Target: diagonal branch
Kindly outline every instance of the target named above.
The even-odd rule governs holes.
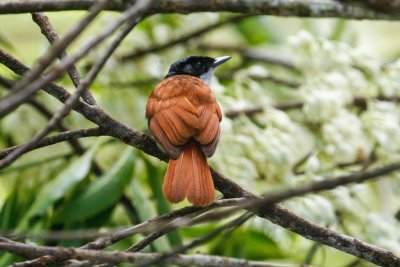
[[[50,44],[51,44],[59,40],[58,34],[55,31],[48,18],[45,14],[41,13],[32,13],[32,18],[35,23],[40,27],[42,34],[46,37]],[[78,87],[81,82],[81,77],[76,66],[73,64],[67,71],[69,76],[76,88]],[[86,103],[91,104],[91,105],[96,104],[95,100],[89,91],[85,91],[82,96]],[[65,50],[58,55],[58,57],[60,60],[68,55]]]
[[[178,254],[183,253],[190,249],[194,248],[209,241],[213,239],[220,234],[225,231],[233,231],[244,223],[254,215],[251,213],[244,213],[244,214],[233,220],[213,230],[202,237],[194,240],[186,245],[183,246],[176,249],[171,252],[163,254],[153,260],[144,263],[137,266],[140,267],[158,265],[163,262],[167,261],[170,258]],[[129,248],[126,252],[131,252],[133,248]]]
[[[201,28],[177,38],[163,44],[158,45],[145,49],[137,51],[131,54],[126,55],[121,57],[121,60],[125,61],[129,61],[134,60],[147,54],[158,52],[172,47],[179,44],[183,44],[187,43],[191,39],[200,37],[202,35],[215,29],[230,23],[234,23],[243,19],[249,17],[249,15],[236,15],[238,16],[233,16],[221,21],[202,27]]]
[[[53,44],[50,48],[43,56],[39,58],[35,67],[25,74],[21,80],[12,89],[13,94],[10,94],[0,102],[0,116],[6,114],[14,109],[31,97],[44,83],[38,86],[33,86],[34,82],[53,61],[58,55],[65,51],[67,47],[95,18],[102,10],[107,0],[102,0],[93,5],[88,15],[74,27],[70,29],[70,31],[65,34],[63,38]],[[61,71],[59,71],[59,75],[61,75]]]
[[[65,70],[69,68],[77,61],[84,57],[88,51],[96,46],[108,37],[122,25],[133,17],[142,17],[146,15],[148,9],[152,4],[151,0],[144,0],[142,1],[138,1],[138,4],[132,6],[124,12],[116,22],[103,30],[102,32],[92,39],[85,45],[79,49],[79,51],[72,55],[64,58],[55,66],[52,68],[46,76],[37,77],[41,74],[43,67],[34,68],[29,74],[28,73],[17,88],[21,88],[21,84],[25,86],[23,91],[8,98],[0,102],[0,115],[3,113],[8,112],[26,100],[35,92],[42,87],[61,76]],[[43,58],[48,61],[50,58],[54,59],[60,51],[54,48],[49,50]],[[57,44],[61,43],[64,44],[65,38],[51,46],[58,48]],[[28,81],[32,81],[28,85],[24,84]],[[103,1],[99,2],[104,4]]]
[[[245,199],[241,198],[233,199],[227,199],[216,201],[209,206],[205,207],[196,207],[192,206],[173,211],[146,221],[126,229],[121,230],[109,235],[103,237],[93,242],[88,243],[80,248],[82,249],[99,250],[103,249],[122,240],[132,236],[136,234],[155,230],[162,231],[167,231],[175,228],[179,226],[191,225],[193,222],[190,218],[191,216],[195,216],[206,212],[215,208],[231,206],[236,205]],[[49,256],[43,256],[36,259],[29,261],[29,265],[25,265],[30,267],[39,266],[43,266],[68,259],[68,258]]]
[[[82,94],[87,91],[88,88],[96,77],[112,54],[126,36],[137,24],[141,20],[142,14],[139,9],[135,9],[136,12],[132,13],[129,21],[114,40],[111,45],[103,54],[93,67],[91,69],[83,81],[79,83],[77,90],[67,99],[63,108],[53,116],[45,128],[28,142],[18,147],[5,157],[0,163],[0,169],[1,169],[9,165],[13,162],[20,156],[30,150],[43,138],[65,117],[69,114],[71,110]],[[138,2],[138,6],[144,2],[144,0]]]
[[[31,99],[27,102],[32,106],[40,113],[45,117],[50,120],[53,115],[53,114],[44,104],[40,102],[36,99]],[[82,154],[84,153],[84,149],[81,144],[77,140],[73,139],[67,139],[68,142],[71,146],[78,154]],[[4,77],[0,76],[0,84],[4,86],[5,88],[9,90],[11,89],[13,85],[13,81],[4,78]],[[60,132],[65,132],[69,131],[69,128],[61,121],[56,126]]]
[[[265,111],[268,107],[268,105],[256,105],[258,106],[244,107],[245,108],[227,110],[225,113],[226,117],[232,118],[236,117],[240,115],[246,115],[250,116]],[[299,109],[303,107],[304,103],[300,101],[298,102],[294,102],[280,103],[273,105],[274,108],[285,111],[293,109]],[[367,109],[368,98],[362,97],[354,97],[351,105],[353,105],[362,111]],[[400,101],[400,96],[389,96],[379,95],[373,98],[373,99],[381,101],[385,101],[397,103]]]

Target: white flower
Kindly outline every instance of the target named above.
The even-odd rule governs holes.
[[[332,146],[334,150],[324,151],[328,154],[337,162],[343,163],[358,160],[362,157],[368,156],[372,148],[370,143],[364,133],[363,130],[362,124],[358,117],[348,111],[342,110],[329,122],[323,125],[322,130],[322,137],[325,143]]]
[[[362,117],[366,131],[368,132],[373,141],[380,145],[380,147],[389,153],[393,153],[397,151],[400,147],[400,138],[399,140],[400,132],[400,115],[398,110],[395,104],[390,102],[380,101],[377,101],[370,103],[369,108],[363,115]]]

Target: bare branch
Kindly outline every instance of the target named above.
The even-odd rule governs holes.
[[[232,231],[236,229],[236,228],[240,226],[254,215],[251,213],[245,213],[239,217],[213,230],[202,237],[194,240],[188,244],[174,250],[174,251],[160,255],[159,257],[152,260],[139,265],[138,267],[143,267],[147,266],[156,265],[166,261],[170,258],[180,253],[185,252],[190,249],[196,247],[209,241],[213,239],[220,234],[225,231]],[[127,250],[129,253],[133,247]]]
[[[373,10],[377,12],[384,12],[390,14],[396,14],[398,11],[400,7],[400,1],[398,0],[339,0],[339,2],[341,2],[345,4],[353,2],[353,5],[355,1],[357,3],[362,7],[367,8]]]
[[[235,199],[228,199],[216,201],[209,206],[205,207],[194,207],[194,206],[182,208],[154,218],[129,228],[121,230],[99,239],[93,242],[88,243],[80,248],[82,249],[101,250],[115,243],[139,233],[156,230],[159,231],[167,231],[175,228],[179,226],[189,225],[193,222],[188,217],[192,215],[194,216],[206,212],[215,208],[236,205],[245,199],[241,198]],[[43,266],[68,259],[69,258],[62,258],[51,256],[43,256],[29,262],[29,267],[39,266]],[[172,222],[176,219],[180,220]]]
[[[35,23],[40,27],[42,33],[47,39],[51,44],[60,39],[55,31],[48,18],[45,14],[41,13],[32,13],[32,18]],[[69,76],[76,88],[77,88],[81,81],[81,77],[74,63],[67,71]],[[82,94],[82,98],[84,99],[86,103],[93,105],[96,104],[95,100],[89,91],[87,91]],[[66,51],[59,53],[58,58],[61,59],[67,56]]]
[[[135,9],[135,12],[131,16],[130,20],[121,31],[112,43],[110,47],[107,49],[96,63],[91,69],[85,79],[79,83],[77,90],[68,99],[65,103],[64,107],[58,112],[53,116],[45,128],[28,142],[22,145],[15,149],[4,158],[0,163],[0,169],[1,169],[9,165],[14,161],[20,156],[30,150],[56,126],[58,122],[68,115],[71,110],[82,94],[86,91],[103,67],[108,59],[126,36],[140,20],[142,15],[139,11],[141,9]],[[139,1],[138,5],[142,3],[143,1]]]
[[[259,113],[263,112],[264,110],[268,108],[268,106],[266,105],[259,105],[261,106],[257,106],[244,108],[232,110],[228,110],[225,112],[225,116],[232,118],[236,117],[240,115],[245,115],[250,116]],[[291,102],[287,103],[281,103],[273,105],[274,108],[285,111],[292,109],[297,109],[302,108],[303,104],[302,102]]]
[[[259,113],[263,112],[264,110],[268,108],[268,105],[258,105],[260,106],[247,107],[239,109],[231,110],[227,110],[225,113],[226,117],[233,118],[240,115],[248,115],[250,116]],[[303,107],[303,102],[289,102],[287,103],[279,103],[272,106],[277,109],[285,111],[293,109],[299,109]],[[363,97],[355,97],[351,104],[358,108],[362,111],[367,109],[367,98]],[[379,95],[374,98],[380,101],[386,101],[398,103],[400,100],[400,96],[387,96]]]
[[[268,81],[294,89],[298,89],[301,85],[302,84],[296,81],[283,78],[267,73],[269,74],[261,75],[249,75],[248,77],[256,81]],[[235,73],[235,71],[227,71],[217,75],[218,79],[231,79]]]
[[[29,13],[34,12],[55,11],[78,10],[88,10],[97,0],[58,0],[54,1],[42,0],[37,0],[31,1],[10,1],[4,2],[0,4],[0,14],[8,14]],[[107,5],[104,8],[104,10],[116,10],[121,11],[125,9],[125,5],[122,5],[120,1],[108,1]]]
[[[249,17],[249,15],[239,15],[237,16],[233,16],[221,21],[202,27],[201,28],[177,38],[163,44],[158,45],[142,50],[137,51],[132,54],[126,55],[121,57],[121,60],[125,61],[129,61],[134,60],[147,54],[152,53],[158,52],[172,47],[179,44],[184,44],[193,38],[197,38],[204,34],[213,30],[220,27],[230,23],[234,23],[243,19]]]
[[[159,229],[158,231],[151,234],[150,234],[140,241],[128,249],[127,252],[137,252],[141,250],[147,246],[152,242],[165,234],[169,231],[175,228],[167,227],[163,227],[163,229]],[[210,220],[208,219],[216,220],[222,218],[226,218],[225,213],[222,213],[225,215],[221,216],[217,215],[217,216],[214,215],[203,217],[197,220],[193,220],[193,223],[195,223]],[[241,199],[236,199],[236,205],[241,205],[239,204],[243,201],[247,199],[243,198]],[[182,252],[181,250],[179,253]]]
[[[48,255],[61,258],[69,258],[81,260],[88,260],[94,263],[101,263],[106,262],[115,264],[120,263],[127,262],[139,264],[149,262],[160,257],[160,254],[152,253],[138,253],[93,251],[93,250],[56,247],[48,247],[44,246],[30,245],[9,240],[0,237],[0,249],[25,257]],[[265,262],[250,261],[246,260],[226,257],[203,255],[204,254],[186,255],[180,255],[182,254],[169,257],[166,261],[168,263],[183,266],[210,266],[245,267],[300,267],[299,265],[277,264]],[[18,267],[25,267],[30,266],[28,261],[27,263],[16,263],[11,266]]]
[[[47,75],[39,78],[34,81],[32,78],[36,78],[41,74],[43,67],[40,66],[33,71],[25,76],[21,83],[22,85],[26,85],[23,91],[15,94],[11,100],[8,98],[0,102],[0,115],[3,111],[9,111],[17,106],[32,95],[37,90],[57,78],[61,76],[64,71],[72,66],[77,61],[86,55],[88,51],[97,45],[109,36],[123,24],[132,17],[143,17],[147,12],[147,10],[151,3],[151,0],[147,0],[143,1],[139,1],[138,5],[134,5],[124,12],[123,12],[121,16],[116,22],[105,29],[94,38],[90,40],[87,44],[80,48],[78,52],[71,56],[65,57],[56,66],[51,69]],[[66,37],[57,42],[51,47],[56,47],[49,50],[43,57],[47,62],[50,58],[54,59],[58,54],[59,52],[57,44],[61,43],[64,48]],[[28,81],[32,82],[28,85],[24,84]],[[73,28],[70,32],[75,32]],[[21,88],[21,84],[20,86],[17,88]],[[98,4],[103,3],[103,1]]]
[[[227,12],[244,13],[254,15],[294,16],[301,17],[333,17],[353,19],[392,20],[396,20],[400,19],[400,14],[396,8],[390,14],[379,12],[382,10],[371,9],[371,5],[366,7],[351,3],[343,3],[333,0],[282,0],[278,1],[260,0],[247,0],[237,1],[231,0],[209,1],[172,0],[170,1],[158,1],[152,10],[152,13],[181,13],[185,14],[195,12]],[[4,3],[0,3],[0,14],[5,14],[52,11],[75,10],[87,10],[97,0],[40,0],[20,1],[15,0]],[[120,11],[126,8],[124,1],[110,1],[104,9]]]
[[[94,5],[87,16],[65,34],[63,38],[56,41],[44,55],[38,59],[37,63],[31,71],[27,72],[19,82],[12,89],[13,93],[8,96],[0,102],[0,115],[3,115],[11,111],[30,97],[41,87],[46,83],[43,83],[37,86],[33,86],[35,81],[60,53],[64,52],[68,45],[89,25],[105,6],[106,0],[101,0]],[[62,70],[58,70],[60,76]],[[74,64],[72,63],[67,68]]]
[[[87,241],[106,236],[117,231],[124,229],[123,227],[119,227],[115,228],[111,228],[104,231],[101,229],[91,229],[69,230],[57,230],[49,231],[47,230],[35,233],[25,231],[21,232],[13,231],[4,231],[0,232],[0,236],[14,240],[23,239],[30,238],[28,239],[51,241],[76,240],[87,240]]]
[[[105,135],[102,129],[98,127],[94,128],[90,128],[71,131],[64,132],[48,137],[44,138],[32,146],[27,150],[25,152],[31,151],[40,148],[52,145],[69,140],[78,138],[98,136]],[[16,145],[18,146],[11,147],[4,149],[0,150],[0,159],[2,159],[15,150],[19,148],[24,145]]]
[[[31,99],[27,102],[31,105],[40,113],[45,117],[45,118],[50,119],[52,118],[53,114],[47,107],[37,100],[35,99]],[[73,139],[70,139],[66,140],[71,146],[78,154],[82,154],[84,153],[84,149],[81,144],[77,140]],[[8,80],[1,76],[0,77],[0,84],[2,84],[5,88],[10,89],[11,89],[13,85],[13,81]],[[59,131],[64,132],[70,131],[69,130],[69,128],[61,121],[55,126],[57,127]]]

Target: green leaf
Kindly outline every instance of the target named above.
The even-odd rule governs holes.
[[[152,198],[151,194],[148,189],[146,168],[139,173],[139,178],[132,181],[131,186],[133,193],[132,198],[134,203],[140,203],[139,205],[135,205],[139,216],[142,221],[148,220],[157,216],[155,204]],[[157,252],[165,252],[171,249],[168,241],[165,236],[161,237],[151,244],[153,249]],[[152,177],[148,177],[151,179]]]
[[[3,206],[0,211],[0,229],[3,230],[9,229],[12,225],[14,225],[13,221],[15,220],[15,211],[17,210],[18,204],[17,205],[18,199],[18,185],[17,187],[18,178],[17,181],[14,185],[14,187],[9,194]]]
[[[63,171],[54,179],[43,187],[41,191],[37,194],[37,198],[29,210],[23,218],[18,228],[20,230],[25,229],[30,219],[35,216],[39,216],[44,214],[48,208],[54,204],[58,200],[64,196],[71,188],[81,181],[88,175],[94,155],[101,143],[98,143],[85,153],[85,154],[73,161],[71,165]]]
[[[229,256],[254,260],[274,259],[281,258],[284,256],[277,243],[263,233],[257,232],[250,229],[237,229],[236,231],[228,235],[222,235],[218,241],[214,243],[211,250],[211,254]]]
[[[0,35],[0,44],[7,49],[12,50],[14,50],[14,48],[12,44],[7,38],[2,35]]]
[[[336,23],[333,28],[332,32],[330,35],[330,39],[333,40],[340,40],[343,36],[347,29],[347,21],[343,19],[338,19],[336,22]]]
[[[0,266],[8,266],[14,262],[16,256],[13,255],[9,253],[2,253],[1,255],[0,253],[1,258],[0,256]]]
[[[161,171],[159,167],[154,165],[150,160],[149,161],[145,155],[143,158],[146,166],[147,172],[147,179],[154,196],[156,204],[158,215],[162,215],[171,211],[170,205],[165,198],[162,191],[162,187],[164,175]],[[174,230],[167,233],[167,237],[172,247],[182,246],[182,240],[177,230]]]
[[[88,186],[87,190],[65,206],[60,209],[56,214],[54,218],[55,222],[74,222],[86,220],[112,206],[120,199],[126,185],[128,184],[132,177],[135,158],[132,148],[128,148],[113,167],[100,178]]]

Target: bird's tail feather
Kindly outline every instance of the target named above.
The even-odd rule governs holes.
[[[186,197],[190,202],[196,206],[205,206],[211,204],[215,198],[214,186],[210,171],[207,162],[205,155],[195,141],[189,141],[183,148],[177,160],[171,159],[170,158],[167,171],[165,175],[163,186],[163,192],[168,201],[172,203],[176,203],[182,201]]]

